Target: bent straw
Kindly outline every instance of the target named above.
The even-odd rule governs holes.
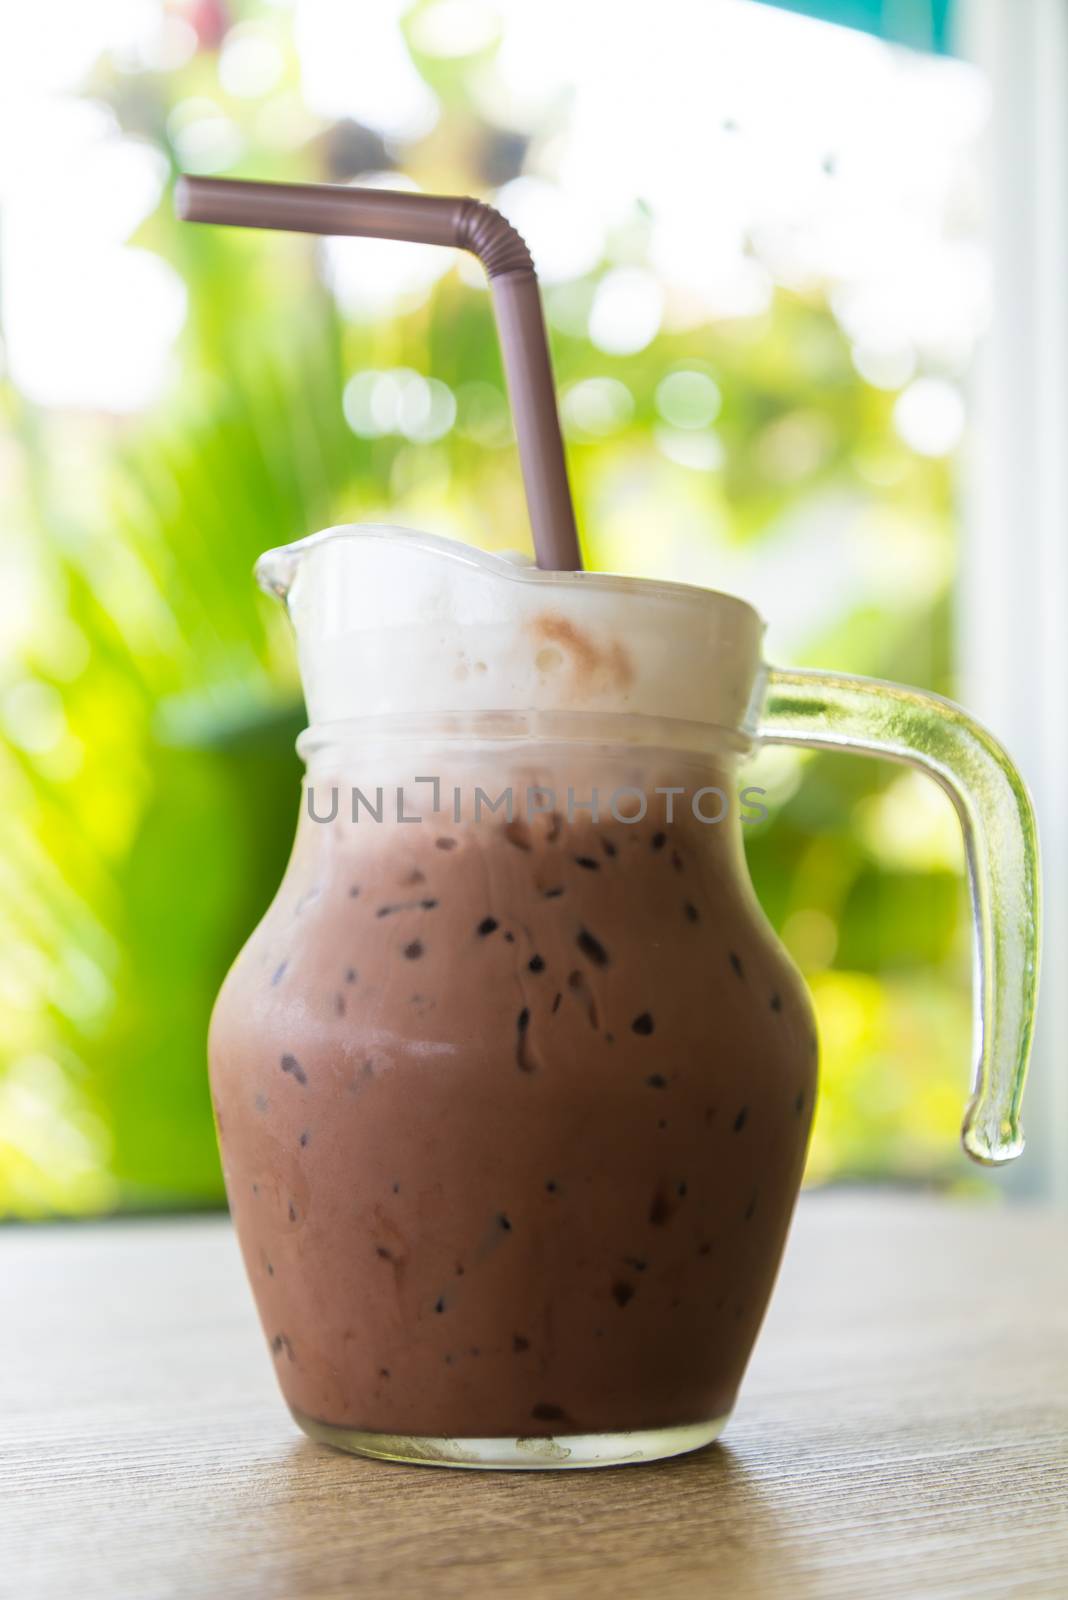
[[[582,567],[540,295],[530,251],[517,231],[493,208],[474,199],[398,191],[319,185],[296,185],[181,176],[176,186],[175,205],[178,217],[187,221],[320,234],[374,237],[467,249],[481,261],[489,279],[517,440],[538,567],[552,570],[578,570]]]

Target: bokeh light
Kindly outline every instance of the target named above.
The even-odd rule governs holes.
[[[606,377],[593,377],[581,381],[564,390],[561,399],[561,409],[565,426],[581,434],[603,438],[617,432],[629,423],[634,413],[634,400],[630,390],[620,380]]]
[[[708,374],[691,369],[681,369],[667,375],[658,385],[656,391],[656,406],[664,420],[674,428],[701,429],[714,421],[719,412],[722,398],[718,386]]]
[[[355,375],[346,385],[343,397],[344,414],[354,433],[362,437],[371,438],[395,434],[416,442],[431,442],[444,436],[452,427],[456,417],[456,400],[448,387],[437,379],[425,377],[409,369],[401,368],[385,372],[366,370]]]
[[[597,285],[589,316],[589,338],[596,348],[613,355],[634,355],[652,342],[660,328],[663,308],[663,290],[654,275],[638,267],[618,267],[606,274]]]
[[[965,419],[964,405],[959,389],[948,381],[934,377],[922,377],[912,382],[899,397],[894,408],[894,423],[901,437],[910,448],[923,456],[938,457],[948,455],[959,443],[963,434]]]

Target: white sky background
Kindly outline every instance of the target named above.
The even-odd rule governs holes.
[[[633,406],[623,361],[661,331],[762,314],[776,284],[825,287],[865,379],[898,393],[894,424],[911,449],[938,457],[954,449],[964,424],[960,384],[988,312],[988,264],[981,248],[972,152],[987,115],[986,83],[971,67],[911,54],[746,0],[656,0],[651,8],[609,0],[437,0],[417,21],[420,50],[459,57],[502,39],[498,54],[473,82],[474,101],[489,123],[533,137],[526,173],[493,198],[527,236],[547,290],[550,316],[589,336],[611,369],[562,396],[566,424],[593,438],[626,425]],[[65,411],[131,415],[154,403],[178,377],[174,345],[187,313],[184,283],[169,262],[129,241],[162,199],[164,160],[148,143],[122,135],[109,109],[79,94],[87,74],[105,51],[124,71],[180,69],[197,44],[191,29],[157,0],[14,0],[0,12],[0,366],[32,402]],[[350,116],[402,147],[434,127],[441,109],[413,65],[398,25],[408,0],[281,0],[232,33],[218,60],[218,88],[175,108],[171,131],[190,170],[241,173],[245,152],[232,101],[252,107],[263,144],[297,142],[328,120]],[[745,592],[774,623],[774,656],[787,661],[857,603],[936,591],[945,578],[923,529],[859,522],[856,501],[798,500],[787,523],[743,554],[717,534],[698,495],[651,552],[649,505],[637,497],[610,545],[616,567]],[[325,245],[324,268],[342,307],[354,318],[386,318],[420,302],[453,262],[448,253],[354,239]],[[103,1181],[91,1123],[69,1111],[60,1067],[34,1057],[2,1092],[11,1136],[47,1170]],[[416,444],[442,438],[457,421],[456,399],[432,374],[354,374],[345,390],[345,412],[355,432],[398,432]],[[715,429],[720,394],[708,373],[667,372],[657,391],[657,449],[679,473],[716,473],[724,461]],[[958,849],[951,811],[932,787],[905,775],[888,794],[901,813],[880,812],[871,848],[927,849],[930,860],[953,860]],[[54,688],[25,679],[0,696],[0,728],[39,759],[64,756],[62,701]],[[15,562],[0,598],[0,638],[15,660],[20,635],[39,624],[29,530],[25,562]],[[279,84],[290,28],[300,54],[302,102]],[[780,802],[797,779],[794,755],[766,776]],[[567,287],[608,261],[592,296],[567,299]],[[658,534],[669,519],[661,479],[650,489]],[[635,202],[648,207],[648,236],[635,245]],[[467,279],[481,282],[474,265],[456,264]],[[0,439],[0,501],[6,467]]]
[[[987,112],[983,79],[962,63],[931,60],[746,0],[658,0],[655,29],[619,24],[628,11],[612,1],[440,0],[417,24],[421,50],[458,55],[501,36],[500,52],[475,82],[475,101],[490,121],[535,136],[529,173],[494,197],[528,236],[546,286],[568,282],[594,268],[641,198],[653,214],[648,253],[609,272],[587,315],[593,343],[620,355],[643,347],[662,326],[758,313],[766,307],[773,283],[830,285],[835,312],[856,345],[858,367],[870,380],[901,388],[919,363],[944,378],[961,372],[986,317],[987,269],[976,239],[966,159]],[[127,241],[160,196],[163,163],[148,145],[121,135],[107,109],[76,98],[80,82],[104,50],[128,68],[182,64],[193,44],[189,29],[152,0],[37,0],[5,9],[0,26],[0,205],[3,209],[3,315],[11,374],[30,397],[44,404],[126,411],[148,405],[168,379],[168,357],[185,313],[183,286],[170,265]],[[406,0],[296,0],[243,30],[220,59],[220,96],[179,107],[176,116],[190,167],[240,171],[241,135],[226,110],[228,94],[269,102],[277,75],[277,30],[294,26],[307,110],[326,119],[349,115],[399,142],[426,133],[440,114],[435,98],[413,67],[398,26]],[[327,252],[329,275],[350,315],[385,316],[421,298],[451,261],[426,250],[343,241]],[[959,433],[959,407],[937,378],[901,408],[900,430],[914,447],[941,454]]]

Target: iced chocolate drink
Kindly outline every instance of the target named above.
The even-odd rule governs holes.
[[[311,726],[300,742],[309,770],[293,857],[277,897],[228,976],[212,1022],[210,1070],[229,1198],[280,1386],[306,1432],[367,1453],[468,1464],[585,1465],[666,1455],[713,1439],[729,1413],[770,1292],[800,1179],[813,1103],[817,1047],[807,994],[757,906],[745,873],[736,760],[759,651],[760,622],[743,603],[700,591],[586,574],[554,574],[398,530],[339,529],[263,559],[260,582],[285,596],[296,629]]]
[[[732,780],[708,759],[619,754],[597,761],[563,746],[525,769],[488,750],[446,773],[437,814],[429,787],[405,789],[406,823],[350,804],[361,770],[315,775],[292,866],[277,900],[229,975],[212,1029],[212,1078],[230,1200],[282,1390],[301,1424],[326,1438],[525,1440],[527,1450],[572,1436],[628,1435],[614,1447],[625,1458],[637,1436],[709,1437],[729,1412],[772,1286],[801,1172],[813,1102],[816,1045],[807,995],[762,920],[738,870],[739,828]],[[479,784],[494,798],[510,788],[514,810],[454,822],[451,796],[461,793],[466,811]],[[615,795],[620,816],[537,809],[570,788],[577,803]],[[703,788],[699,809],[712,818],[729,797],[730,820],[698,822],[691,797]],[[657,789],[675,789],[670,823]],[[638,821],[639,793],[654,802]]]
[[[299,742],[309,770],[293,856],[276,898],[227,978],[213,1018],[210,1068],[229,1198],[278,1380],[299,1424],[315,1437],[371,1455],[474,1466],[586,1466],[667,1456],[712,1440],[730,1413],[772,1286],[801,1175],[815,1092],[816,1041],[808,995],[756,903],[744,866],[742,817],[755,809],[741,765],[758,723],[796,741],[848,745],[865,715],[867,745],[971,777],[955,791],[989,832],[969,832],[978,877],[1020,933],[1014,945],[981,919],[984,989],[1012,1002],[986,1009],[1001,1055],[985,1054],[963,1136],[981,1160],[1003,1160],[1017,1150],[1020,1072],[982,1075],[991,1059],[1011,1066],[1019,994],[1034,1002],[1033,852],[1026,853],[1026,798],[996,745],[957,710],[900,688],[761,668],[759,619],[745,603],[697,589],[583,573],[556,574],[399,529],[337,529],[263,558],[260,582],[285,598],[295,626],[311,726]],[[1022,853],[1032,877],[1006,870]]]

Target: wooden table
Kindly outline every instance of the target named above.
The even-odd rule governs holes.
[[[229,1226],[222,1218],[0,1230],[0,1593],[15,1600],[161,1600],[169,1596],[260,1600],[391,1595],[442,1600],[513,1596],[611,1600],[748,1600],[1068,1596],[1068,1217],[924,1200],[838,1194],[803,1200],[777,1294],[735,1416],[720,1446],[670,1463],[582,1473],[481,1474],[363,1462],[307,1442],[295,1431],[278,1397]]]

